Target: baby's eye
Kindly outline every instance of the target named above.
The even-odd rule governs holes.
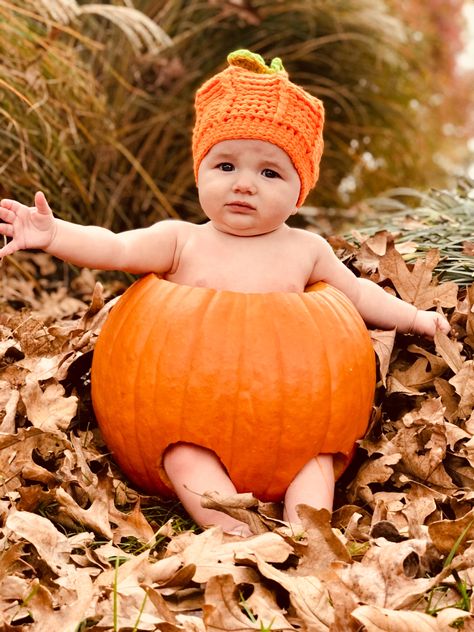
[[[280,175],[275,171],[271,169],[267,168],[265,169],[263,169],[262,174],[264,177],[269,178],[280,178]]]
[[[229,172],[234,170],[234,166],[232,163],[226,162],[222,162],[224,163],[219,163],[217,166],[217,168],[225,172]]]

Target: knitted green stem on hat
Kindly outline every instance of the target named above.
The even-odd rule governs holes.
[[[245,49],[241,49],[233,52],[228,55],[227,60],[230,65],[237,66],[256,73],[259,74],[265,74],[286,73],[281,59],[277,57],[272,60],[270,66],[266,64],[262,56]]]

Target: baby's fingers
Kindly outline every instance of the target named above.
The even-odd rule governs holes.
[[[0,207],[5,209],[14,213],[16,213],[23,208],[29,208],[24,205],[20,203],[15,200],[7,199],[2,199],[0,202]]]
[[[16,216],[16,213],[3,206],[0,206],[0,219],[9,224],[13,223],[14,220]]]
[[[53,213],[51,210],[44,194],[42,191],[38,191],[35,195],[35,203],[37,211],[41,214],[49,215]]]
[[[12,237],[14,232],[13,226],[11,224],[7,223],[0,223],[0,235],[3,235],[7,237]]]
[[[436,315],[435,324],[436,330],[446,334],[450,333],[451,327],[447,319],[442,316],[438,314]]]
[[[18,250],[19,250],[19,246],[17,244],[15,240],[12,240],[2,248],[0,248],[0,260],[4,257],[12,254]],[[0,226],[0,232],[1,234],[5,234],[1,228]]]

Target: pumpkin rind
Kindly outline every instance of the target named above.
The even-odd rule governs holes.
[[[375,386],[375,360],[369,334],[358,312],[341,292],[323,283],[316,284],[305,293],[247,294],[174,284],[151,274],[133,284],[113,308],[99,336],[94,353],[92,369],[92,396],[95,412],[105,441],[123,472],[135,483],[149,493],[173,494],[162,468],[162,456],[168,446],[178,442],[194,443],[213,450],[225,466],[238,491],[250,491],[263,500],[280,500],[294,476],[311,457],[320,453],[351,454],[355,441],[364,434],[370,416]]]

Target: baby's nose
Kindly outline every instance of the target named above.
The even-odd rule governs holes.
[[[251,175],[243,172],[237,174],[237,176],[233,184],[233,190],[237,192],[254,193],[256,192],[256,187],[254,179]]]

